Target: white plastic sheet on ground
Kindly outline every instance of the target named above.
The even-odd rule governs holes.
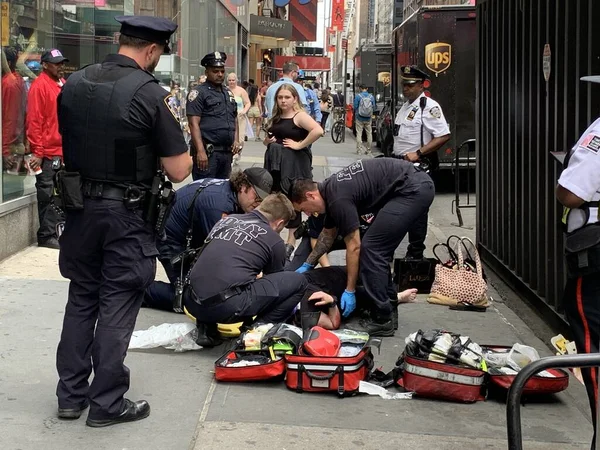
[[[359,386],[359,393],[365,393],[371,395],[375,395],[387,400],[412,399],[412,392],[398,393],[393,394],[386,389],[380,386],[364,381],[360,381]]]
[[[166,323],[156,326],[152,326],[147,330],[142,330],[134,331],[130,340],[129,349],[148,349],[161,347],[178,352],[201,349],[202,347],[196,344],[197,334],[196,324],[191,323],[180,323],[174,324]]]

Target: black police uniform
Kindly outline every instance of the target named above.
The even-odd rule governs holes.
[[[129,370],[123,363],[145,289],[154,279],[157,252],[153,226],[142,219],[142,206],[124,202],[126,192],[146,195],[158,167],[158,158],[174,156],[187,152],[187,148],[176,116],[168,107],[169,96],[150,73],[140,68],[134,60],[120,54],[107,56],[103,63],[87,67],[71,75],[59,98],[59,126],[63,139],[65,167],[68,172],[79,172],[83,182],[84,199],[82,210],[68,211],[64,233],[61,237],[59,262],[61,274],[71,281],[61,337],[57,353],[59,418],[63,409],[72,413],[85,408],[89,399],[90,408],[87,425],[103,426],[125,420],[135,420],[128,414],[143,403],[149,415],[149,407],[145,402],[133,403],[123,397],[129,386]],[[115,18],[123,24],[120,33],[163,44],[168,52],[167,40],[177,27],[174,23],[165,19],[150,17],[125,16]],[[87,382],[93,368],[95,374],[91,386]]]
[[[229,178],[233,156],[232,147],[235,141],[235,133],[237,121],[237,105],[233,93],[225,85],[216,85],[208,81],[193,88],[187,96],[186,112],[187,116],[201,116],[200,125],[201,135],[208,158],[208,169],[200,170],[197,165],[196,156],[197,152],[192,141],[192,155],[194,159],[194,168],[192,174],[194,180],[205,178]],[[219,52],[213,52],[202,59],[201,64],[205,67],[224,67],[226,59],[226,54]]]
[[[378,158],[369,160],[359,160],[318,184],[318,189],[326,204],[326,217],[324,225],[326,229],[337,228],[339,235],[346,236],[360,228],[360,215],[375,214],[375,218],[362,238],[360,252],[360,276],[367,294],[373,301],[373,317],[378,324],[391,322],[393,307],[390,301],[390,263],[396,249],[416,221],[427,212],[434,198],[434,186],[430,177],[409,162],[390,158]]]
[[[190,287],[184,291],[184,303],[186,308],[200,323],[236,323],[257,315],[257,321],[276,323],[286,321],[302,298],[307,286],[306,278],[301,274],[283,271],[285,262],[285,246],[279,235],[271,229],[267,220],[259,211],[255,211],[242,215],[233,215],[222,219],[213,229],[209,235],[209,240],[200,256],[192,268],[190,275]],[[263,278],[255,279],[259,272],[263,272]]]
[[[175,293],[175,282],[181,274],[181,264],[171,264],[171,259],[181,254],[186,248],[186,238],[190,225],[190,212],[191,202],[194,201],[193,212],[193,237],[190,248],[196,248],[200,247],[213,227],[223,216],[242,212],[238,202],[237,193],[233,191],[232,186],[229,180],[215,179],[202,179],[189,184],[179,189],[177,193],[177,201],[173,208],[165,229],[166,239],[162,241],[158,241],[157,246],[160,254],[159,259],[164,268],[170,283],[155,281],[146,289],[145,306],[169,311],[173,311],[173,301]],[[196,194],[199,189],[203,189],[195,199]],[[184,274],[190,269],[184,266]]]

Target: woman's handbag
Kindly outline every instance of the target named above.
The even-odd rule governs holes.
[[[475,246],[471,256],[474,260],[475,264],[475,271],[465,264],[462,247],[464,246],[460,242],[455,248],[458,260],[458,264],[451,268],[441,264],[435,265],[435,277],[428,300],[430,303],[434,303],[448,305],[455,305],[459,303],[466,303],[481,306],[487,306],[487,285],[483,277],[482,267],[480,258]],[[461,241],[464,240],[472,244],[468,238],[462,238]]]

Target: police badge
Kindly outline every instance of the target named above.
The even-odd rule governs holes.
[[[189,93],[187,97],[187,101],[193,101],[197,98],[198,92],[197,90],[193,89],[189,92]]]
[[[431,107],[430,112],[431,116],[437,119],[441,118],[442,114],[440,108],[437,106],[436,106],[432,108]]]

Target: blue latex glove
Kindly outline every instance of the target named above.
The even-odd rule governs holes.
[[[304,273],[314,268],[314,266],[306,262],[305,262],[294,272],[299,273]]]
[[[351,292],[347,290],[345,290],[341,298],[341,302],[342,314],[345,319],[355,310],[356,306],[356,299],[355,292]]]

